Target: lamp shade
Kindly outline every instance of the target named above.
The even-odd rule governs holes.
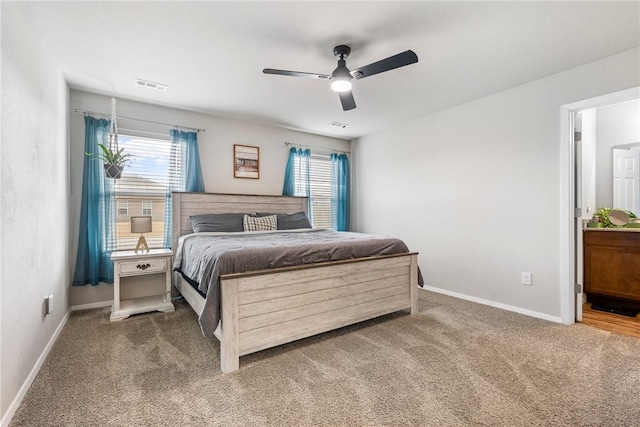
[[[130,216],[131,224],[131,233],[147,233],[152,231],[152,216]]]

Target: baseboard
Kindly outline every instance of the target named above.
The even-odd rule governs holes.
[[[108,307],[112,306],[113,302],[114,301],[110,300],[108,301],[104,301],[92,303],[84,304],[77,305],[71,306],[70,310],[73,311],[85,310],[90,309]]]
[[[21,403],[28,390],[46,359],[50,351],[68,320],[71,312],[69,309],[65,315],[39,357],[19,391],[18,393],[9,406],[0,423],[0,427],[8,427],[14,415]]]
[[[513,312],[557,323],[562,323],[562,320],[560,316],[554,316],[505,304],[479,298],[430,286],[425,285],[422,289],[433,292],[446,295],[465,300],[501,309]]]

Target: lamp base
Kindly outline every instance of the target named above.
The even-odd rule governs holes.
[[[148,252],[149,248],[145,238],[142,234],[139,238],[139,239],[135,248],[135,252]]]

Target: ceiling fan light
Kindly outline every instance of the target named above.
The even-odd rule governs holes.
[[[347,80],[337,79],[339,80],[333,80],[331,84],[331,89],[336,92],[345,92],[351,90],[352,86],[352,85],[351,81]]]
[[[346,66],[346,61],[342,58],[338,60],[338,64],[337,68],[333,72],[331,78],[332,82],[331,85],[331,89],[336,92],[345,92],[351,90],[352,85],[351,82],[352,77],[349,70]]]

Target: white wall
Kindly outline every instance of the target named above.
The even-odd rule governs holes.
[[[205,190],[210,192],[277,195],[282,194],[284,174],[289,149],[284,142],[345,151],[350,149],[350,142],[343,140],[223,118],[210,115],[121,99],[117,99],[117,115],[121,116],[207,129],[198,135],[198,140]],[[71,133],[70,137],[72,214],[71,221],[71,253],[70,266],[74,266],[77,241],[82,179],[82,167],[84,159],[84,115],[73,112],[77,109],[110,113],[110,97],[76,90],[71,90]],[[260,147],[260,179],[240,179],[233,176],[233,144],[240,144]],[[113,286],[101,284],[97,286],[75,286],[71,288],[71,306],[90,304],[113,299]],[[147,136],[168,136],[169,127],[124,119],[118,121],[120,132],[125,133],[130,128]]]
[[[68,113],[69,93],[63,77],[55,63],[49,61],[37,45],[37,22],[26,24],[20,15],[13,14],[15,5],[11,3],[2,3],[2,47],[1,116],[2,130],[0,188],[2,196],[0,230],[1,234],[0,305],[0,346],[1,350],[0,407],[1,425],[7,425],[39,366],[67,317],[68,302],[69,274],[67,267],[69,255],[68,242]],[[45,316],[43,303],[45,295],[54,294],[54,312]]]
[[[403,238],[412,250],[419,251],[419,263],[427,285],[449,292],[538,314],[547,318],[560,319],[560,237],[561,222],[560,107],[565,104],[611,92],[637,86],[640,82],[639,49],[634,49],[406,123],[401,127],[359,139],[352,144],[356,190],[354,197],[355,212],[353,226],[358,231],[390,234]],[[521,285],[521,272],[533,272],[533,286]]]
[[[625,144],[640,143],[640,99],[630,101],[596,109],[597,137],[597,162],[596,166],[597,184],[596,194],[597,202],[597,207],[613,207],[612,170],[612,147]]]

